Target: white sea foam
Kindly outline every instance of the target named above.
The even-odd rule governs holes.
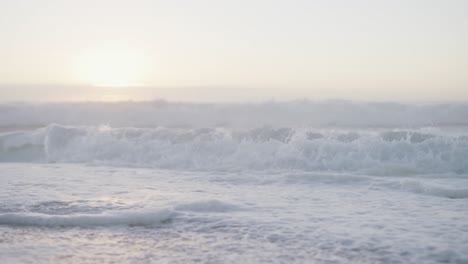
[[[122,128],[98,127],[75,127],[56,125],[29,132],[8,133],[0,135],[0,161],[35,161],[77,163],[88,163],[110,165],[125,165],[171,169],[228,171],[237,170],[273,170],[333,171],[340,172],[347,171],[385,175],[404,175],[434,173],[468,173],[468,137],[460,134],[453,134],[421,129],[367,131],[353,130],[322,130],[302,128],[273,128],[267,127],[240,130],[223,128]]]
[[[172,262],[226,262],[227,257],[232,262],[296,262],[381,263],[465,263],[468,256],[466,252],[466,236],[460,235],[467,231],[466,174],[432,174],[409,176],[388,176],[382,177],[344,172],[222,172],[206,171],[202,172],[140,168],[93,166],[84,166],[80,164],[43,164],[1,163],[0,191],[0,250],[3,262],[58,262],[75,257],[82,261],[150,262],[166,259]]]
[[[220,201],[218,200],[205,200],[201,201],[197,201],[189,203],[181,204],[175,206],[175,209],[180,211],[203,212],[223,212],[236,211],[240,209],[238,206]]]
[[[111,210],[107,212],[81,214],[75,207],[75,212],[70,210],[59,214],[50,211],[46,205],[43,212],[16,212],[0,213],[0,225],[23,226],[63,227],[80,227],[125,225],[128,226],[150,226],[167,223],[182,213],[180,212],[205,213],[223,213],[231,211],[236,211],[240,209],[238,206],[217,200],[202,200],[198,201],[183,203],[158,209],[130,210]]]
[[[440,186],[419,180],[404,180],[399,183],[399,186],[401,189],[416,193],[441,197],[456,199],[464,199],[468,198],[468,188],[462,186],[456,187],[450,187]]]
[[[137,103],[13,104],[0,106],[0,239],[1,259],[7,262],[152,262],[162,259],[177,263],[198,262],[242,262],[405,263],[467,263],[466,234],[468,219],[468,147],[467,104],[427,105],[421,106],[396,104],[305,101],[301,102],[252,104],[183,104],[160,102]]]
[[[308,185],[316,186],[320,184],[334,186],[368,186],[372,189],[381,189],[403,191],[411,193],[455,199],[464,199],[468,198],[468,188],[465,187],[468,182],[465,175],[462,175],[461,178],[441,178],[440,176],[418,178],[394,177],[375,177],[371,176],[347,174],[341,173],[337,174],[333,173],[315,173],[306,172],[302,173],[285,174],[282,182],[287,184]],[[442,179],[444,184],[436,183]]]

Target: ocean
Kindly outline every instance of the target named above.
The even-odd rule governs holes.
[[[106,103],[91,102],[73,103],[5,103],[0,105],[0,263],[94,263],[98,262],[165,263],[468,263],[468,103],[424,104],[302,100],[286,102],[202,104],[159,101]]]

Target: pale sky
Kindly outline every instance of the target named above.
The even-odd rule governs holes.
[[[400,101],[468,100],[468,0],[305,0],[301,1],[221,0],[166,0],[0,0],[0,101],[21,100],[139,100],[157,98],[185,101],[239,101],[309,99],[334,99]]]

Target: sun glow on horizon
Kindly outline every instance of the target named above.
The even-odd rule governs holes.
[[[83,52],[78,56],[76,64],[77,73],[77,77],[79,80],[95,87],[105,87],[114,88],[143,86],[145,85],[144,81],[146,73],[148,69],[144,54],[128,47],[105,46],[100,48],[96,48],[92,50]]]
[[[108,88],[121,88],[138,87],[143,87],[148,85],[141,83],[140,83],[118,82],[120,83],[93,83],[89,84],[93,87]]]

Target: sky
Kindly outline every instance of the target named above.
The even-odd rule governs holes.
[[[468,101],[468,4],[466,0],[268,0],[238,0],[234,1],[208,0],[187,1],[125,0],[0,0],[0,101],[121,100],[144,100],[162,98],[177,101],[240,101],[314,99],[333,99],[379,101]]]

